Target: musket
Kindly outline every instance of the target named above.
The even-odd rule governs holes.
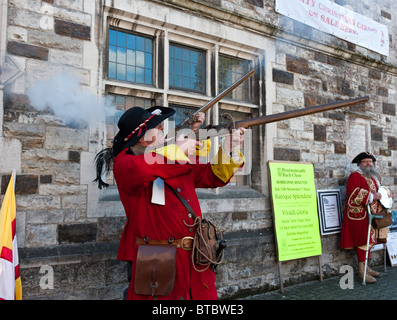
[[[212,130],[207,130],[206,137],[203,136],[203,134],[199,135],[200,131],[198,130],[195,131],[197,137],[204,139],[221,135],[226,133],[224,129],[230,130],[240,128],[247,128],[270,123],[289,119],[317,113],[350,106],[368,101],[369,97],[365,95],[365,97],[356,98],[347,100],[343,100],[335,102],[314,106],[296,110],[292,110],[280,113],[262,116],[249,119],[242,120],[231,123],[208,127],[206,128]]]
[[[256,72],[253,68],[252,70],[247,73],[240,78],[228,87],[197,110],[181,123],[180,125],[176,126],[175,130],[171,132],[167,135],[167,138],[174,137],[178,131],[179,131],[186,128],[192,124],[196,115],[200,112],[206,113],[205,112],[207,111],[223,98],[226,96],[237,87],[242,83],[249,78]]]

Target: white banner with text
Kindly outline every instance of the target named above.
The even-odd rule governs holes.
[[[369,18],[327,0],[276,0],[276,12],[282,14],[307,25],[350,42],[387,56],[389,53],[389,36],[387,26],[379,23]]]

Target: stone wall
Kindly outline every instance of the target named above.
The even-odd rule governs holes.
[[[236,45],[256,45],[258,38],[264,43],[258,47],[264,51],[263,89],[266,95],[259,113],[269,114],[361,96],[370,96],[369,102],[342,110],[337,110],[271,124],[257,134],[255,148],[260,151],[254,187],[215,193],[198,191],[203,214],[223,228],[228,244],[224,265],[219,269],[217,286],[220,298],[231,298],[260,291],[276,289],[279,285],[266,164],[268,160],[306,161],[314,164],[316,189],[340,189],[345,198],[345,184],[352,167],[349,162],[357,153],[368,149],[376,154],[383,181],[397,195],[397,136],[395,100],[397,79],[397,56],[395,48],[396,14],[388,1],[375,4],[371,1],[334,1],[388,26],[391,40],[390,55],[386,57],[323,33],[275,13],[274,1],[210,0],[125,1],[59,0],[9,0],[7,30],[1,30],[1,36],[6,36],[7,66],[3,65],[3,75],[11,73],[17,76],[2,81],[1,91],[2,129],[0,137],[0,151],[8,156],[0,164],[1,192],[3,196],[12,169],[17,169],[17,231],[24,299],[120,299],[127,284],[125,265],[116,259],[118,243],[125,219],[117,194],[101,194],[91,182],[94,177],[93,157],[104,144],[106,133],[104,123],[79,123],[73,127],[66,124],[49,110],[37,111],[31,105],[26,91],[38,80],[48,79],[54,74],[63,71],[76,75],[84,88],[95,96],[104,96],[103,73],[106,44],[105,40],[104,5],[115,8],[114,13],[126,11],[125,18],[147,27],[153,18],[150,13],[165,11],[163,25],[173,30],[189,30],[190,20],[199,16],[198,29],[189,32],[214,38],[223,36]],[[322,237],[322,272],[325,277],[339,274],[340,266],[355,262],[353,252],[340,250],[338,246],[339,234]],[[317,261],[314,257],[281,264],[285,285],[318,278]],[[227,31],[219,35],[207,26],[214,24]],[[374,263],[382,263],[381,254],[374,253]],[[243,33],[248,38],[238,39],[232,31]],[[52,272],[54,282],[53,288],[47,281]],[[169,22],[169,16],[181,18]]]

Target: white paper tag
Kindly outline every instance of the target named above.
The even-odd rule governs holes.
[[[153,181],[152,195],[151,202],[155,204],[161,205],[165,205],[165,199],[164,186],[164,182],[161,178],[157,178],[157,179]]]

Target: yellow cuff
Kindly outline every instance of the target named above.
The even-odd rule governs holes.
[[[154,152],[163,156],[170,160],[175,161],[177,161],[190,162],[189,158],[185,155],[177,145],[173,144],[171,144],[158,149],[155,149]]]
[[[239,162],[234,162],[229,156],[223,152],[222,148],[219,148],[218,154],[214,158],[211,162],[212,166],[212,170],[215,175],[221,180],[225,183],[227,183],[237,170],[239,168],[243,165],[245,160],[242,154],[237,150],[239,157]]]
[[[209,152],[210,150],[211,144],[211,140],[209,139],[205,140],[201,140],[200,142],[202,145],[202,147],[198,146],[196,146],[196,156],[203,157],[208,157]]]

